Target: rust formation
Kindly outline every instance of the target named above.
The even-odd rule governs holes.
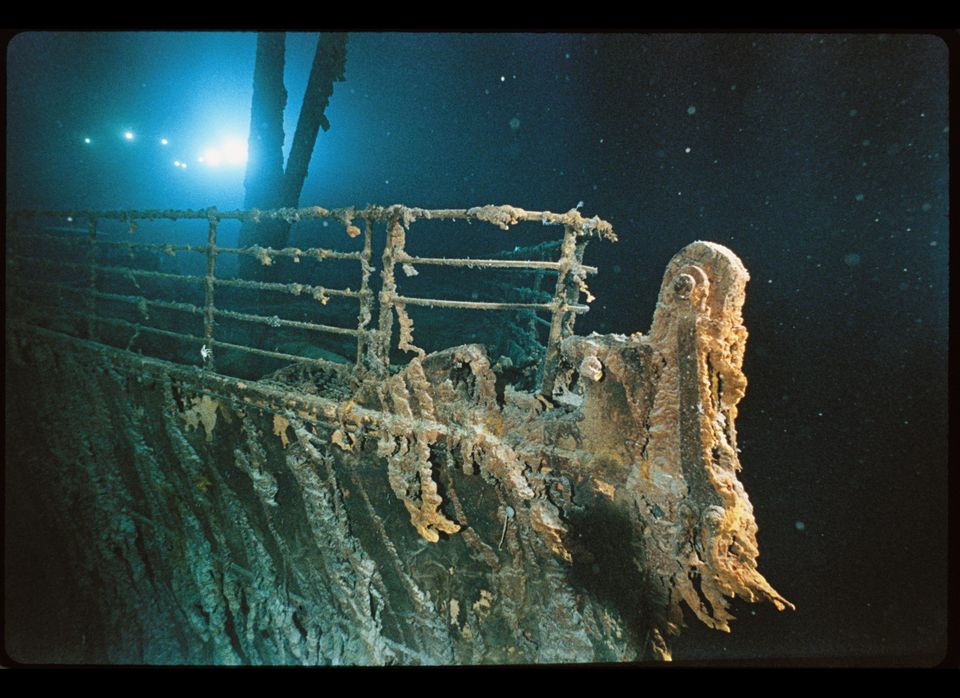
[[[316,208],[262,212],[175,211],[19,214],[13,222],[7,265],[15,300],[7,318],[8,382],[32,400],[18,409],[50,458],[38,459],[36,479],[47,509],[72,541],[78,576],[96,598],[110,631],[107,652],[112,661],[214,663],[506,663],[670,659],[669,639],[683,626],[684,607],[709,627],[729,632],[733,597],[793,608],[758,572],[757,526],[740,480],[735,417],[747,383],[741,368],[748,334],[741,321],[748,273],[732,251],[712,242],[693,242],[668,263],[649,334],[577,336],[574,318],[590,308],[583,252],[590,237],[616,238],[605,220],[500,206],[441,211],[395,206],[332,211]],[[414,326],[408,308],[519,312],[517,343],[545,335],[534,370],[522,374],[514,361],[472,341],[428,353],[414,340],[431,326]],[[508,230],[524,221],[561,226],[563,238],[484,259],[409,255],[406,238],[417,220],[461,220]],[[346,239],[363,237],[360,251],[219,247],[216,234],[222,220],[327,219],[341,224]],[[533,273],[533,286],[503,285],[513,295],[497,302],[402,295],[400,281],[429,266]],[[216,259],[225,254],[251,255],[266,264],[337,258],[360,266],[359,289],[223,278]],[[323,312],[331,298],[359,304],[354,326],[237,311],[219,298],[221,286],[302,295]],[[355,355],[304,355],[220,339],[218,323],[226,318],[276,329],[289,328],[350,337]],[[99,241],[98,220],[206,219],[207,245]],[[205,255],[203,277],[128,269],[98,260],[98,245]],[[56,237],[23,223],[69,216],[89,221],[87,238],[55,240],[78,254],[49,260],[31,251],[29,237]],[[109,275],[202,284],[203,305],[120,291],[104,284]],[[230,350],[287,364],[253,379],[222,369],[221,353]],[[136,350],[142,333],[200,346],[193,363]],[[198,335],[149,324],[151,308],[192,315],[201,320]],[[37,291],[81,299],[56,318],[37,310]],[[86,272],[42,283],[25,272],[33,263]],[[136,308],[140,321],[105,314],[107,302]],[[373,271],[378,224],[384,229],[378,290]],[[93,503],[79,519],[69,515],[81,502]],[[545,274],[557,275],[552,292],[542,288]]]

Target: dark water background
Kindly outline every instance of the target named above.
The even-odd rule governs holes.
[[[750,385],[739,416],[742,475],[759,523],[760,569],[798,609],[790,614],[738,602],[731,636],[709,631],[694,620],[674,645],[676,658],[827,658],[938,662],[947,636],[947,442],[948,214],[948,47],[939,36],[915,34],[420,35],[357,33],[349,38],[346,81],[337,86],[327,114],[333,128],[320,136],[300,203],[330,207],[398,202],[426,207],[466,207],[493,202],[563,212],[577,205],[614,223],[619,244],[593,243],[586,260],[602,269],[590,287],[598,298],[577,331],[625,332],[648,329],[663,269],[674,252],[695,239],[715,240],[734,249],[751,273],[744,319],[750,333],[745,366]],[[243,199],[243,167],[205,168],[194,157],[222,133],[247,137],[256,38],[254,34],[42,34],[17,35],[7,49],[7,206],[13,208],[239,208]],[[288,146],[316,41],[312,35],[291,34],[287,38]],[[470,252],[470,240],[442,252]]]

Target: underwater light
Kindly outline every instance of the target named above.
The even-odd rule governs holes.
[[[227,136],[216,146],[210,146],[206,148],[197,157],[197,161],[211,167],[242,165],[247,162],[247,143],[243,139],[232,136]]]
[[[133,132],[128,130],[129,131],[125,131],[123,135],[125,140],[132,141],[134,138],[134,134]]]
[[[167,138],[161,138],[160,140],[160,144],[166,146],[164,145],[168,145],[168,141],[169,142]]]
[[[175,167],[180,167],[181,165],[181,161],[177,160],[175,160],[173,164],[174,164]]]
[[[91,144],[91,138],[87,137],[84,138],[84,143],[87,144]]]
[[[221,165],[221,156],[219,151],[213,148],[208,148],[198,160],[214,167]]]
[[[239,139],[231,138],[224,141],[223,152],[225,160],[231,164],[240,165],[244,164],[247,160],[247,144]]]
[[[212,167],[218,167],[222,165],[233,166],[238,166],[246,163],[248,156],[247,146],[246,142],[238,138],[229,137],[224,139],[218,147],[208,147],[197,157],[197,161]]]

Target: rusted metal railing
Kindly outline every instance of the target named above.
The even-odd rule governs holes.
[[[523,210],[508,206],[429,210],[396,205],[328,210],[320,207],[266,211],[169,210],[81,212],[63,211],[19,212],[9,218],[8,230],[18,243],[8,250],[7,270],[15,286],[44,288],[85,297],[85,311],[64,311],[85,322],[87,339],[97,341],[99,323],[132,330],[128,350],[142,331],[200,344],[204,370],[215,371],[214,349],[223,348],[289,361],[304,361],[304,357],[224,341],[216,336],[218,317],[277,328],[282,327],[356,337],[356,369],[386,371],[389,366],[395,315],[399,326],[399,349],[424,354],[412,341],[413,324],[406,312],[407,305],[447,309],[522,311],[529,316],[531,329],[538,324],[549,326],[541,389],[549,395],[556,377],[560,342],[572,333],[576,315],[589,311],[589,305],[580,302],[580,292],[586,292],[585,277],[598,269],[583,264],[583,251],[591,235],[616,240],[610,225],[599,218],[583,218],[576,209],[563,214]],[[563,226],[563,239],[511,250],[490,259],[417,256],[406,252],[406,235],[416,220],[481,221],[506,230],[522,221]],[[505,272],[534,272],[533,287],[513,289],[521,301],[468,301],[401,294],[398,286],[396,265],[424,265]],[[291,224],[308,220],[334,220],[342,223],[351,237],[363,234],[362,250],[353,252],[322,248],[221,247],[217,243],[218,228],[224,220],[250,221],[283,220]],[[249,255],[268,265],[276,258],[354,261],[360,265],[360,290],[299,283],[284,283],[217,277],[217,259],[222,254]],[[355,299],[359,305],[355,328],[241,312],[217,307],[217,287],[228,287],[311,296],[324,306],[332,298]],[[208,224],[206,245],[104,240],[97,235],[104,220],[126,223],[131,233],[147,220],[203,220]],[[201,277],[97,262],[99,249],[147,250],[172,256],[181,251],[205,255],[205,272]],[[134,304],[146,321],[149,306],[202,317],[202,336],[194,335],[105,315],[99,300]],[[101,290],[105,279],[122,275],[139,290],[138,278],[200,285],[203,290],[203,305]],[[22,220],[48,219],[87,220],[87,239],[19,229]],[[86,259],[56,260],[28,252],[30,240],[53,242],[59,246],[86,245]],[[83,286],[25,276],[23,265],[82,271],[86,277]],[[386,225],[379,292],[371,288],[375,225]],[[546,273],[556,273],[557,281],[552,296],[540,287]],[[342,370],[345,365],[314,358],[316,364]],[[380,304],[376,326],[371,328],[376,300]],[[546,259],[560,248],[559,260]],[[537,316],[549,312],[549,320]]]

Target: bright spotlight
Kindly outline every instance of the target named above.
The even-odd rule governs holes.
[[[221,154],[219,150],[212,148],[208,148],[204,153],[200,162],[204,162],[209,165],[215,167],[221,165]]]
[[[197,158],[197,162],[202,163],[210,167],[231,166],[237,166],[245,164],[248,158],[248,151],[247,144],[244,140],[237,138],[224,138],[218,146],[212,146],[205,148]]]
[[[134,139],[134,134],[133,132],[128,130],[129,131],[125,131],[123,135],[126,140],[131,141]]]
[[[182,169],[186,169],[188,165],[184,162],[182,162],[181,164],[180,162],[180,166]]]
[[[160,140],[160,144],[163,145],[168,145],[168,139],[166,138],[161,138]]]
[[[84,143],[87,144],[91,144],[91,138],[87,137],[84,138]]]
[[[174,164],[175,167],[180,167],[181,165],[181,161],[177,160],[175,160],[173,164]]]
[[[237,139],[225,139],[223,148],[224,159],[229,163],[235,165],[243,165],[247,160],[247,144],[241,140]]]

